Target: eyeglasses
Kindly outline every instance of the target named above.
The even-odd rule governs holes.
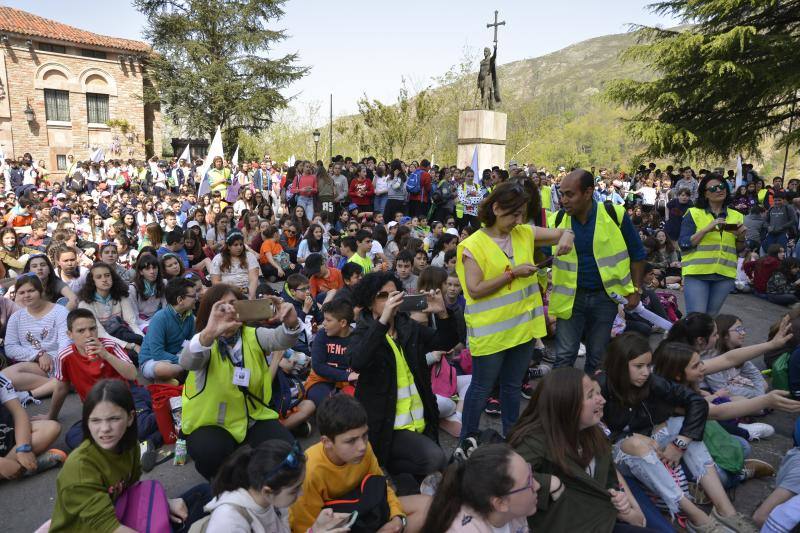
[[[529,464],[529,473],[526,485],[523,487],[509,491],[506,495],[511,495],[529,490],[533,493],[534,485],[534,481],[532,469]]]
[[[189,299],[187,298],[195,299],[197,298],[197,294],[195,293],[188,293],[184,295],[184,299],[185,298]]]
[[[726,186],[722,184],[717,184],[719,185],[710,186],[706,188],[706,191],[709,192],[713,193],[720,192],[724,191],[726,188]]]
[[[301,456],[303,458],[303,452],[300,446],[299,442],[295,441],[289,453],[284,460],[264,475],[264,481],[268,480],[283,469],[288,468],[292,470],[299,470],[302,466]]]
[[[309,290],[309,286],[306,286],[302,287],[298,287],[293,290],[297,291],[301,291],[305,292]]]

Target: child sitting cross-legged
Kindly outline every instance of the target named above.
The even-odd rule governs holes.
[[[312,345],[312,370],[305,384],[308,398],[317,406],[339,389],[344,388],[358,379],[358,374],[349,369],[349,359],[346,353],[353,319],[353,307],[344,300],[334,300],[323,305],[322,310],[323,316],[322,331],[318,332]]]
[[[361,509],[356,524],[365,530],[419,532],[425,520],[430,501],[429,497],[421,495],[398,497],[383,477],[383,472],[369,443],[366,411],[356,399],[348,395],[338,394],[324,401],[317,412],[317,422],[322,440],[306,451],[307,474],[302,487],[302,494],[290,509],[290,521],[293,533],[306,533],[323,508],[331,507],[336,511],[343,510],[337,504],[337,500],[360,499],[362,489],[377,503],[369,509]]]

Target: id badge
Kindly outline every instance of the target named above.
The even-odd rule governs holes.
[[[250,369],[238,367],[234,369],[233,380],[232,380],[234,385],[248,387],[250,379]]]

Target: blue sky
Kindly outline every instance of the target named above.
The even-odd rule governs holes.
[[[394,99],[403,76],[418,88],[428,85],[431,78],[442,74],[459,61],[465,46],[476,51],[492,44],[492,31],[486,28],[496,8],[507,24],[499,29],[499,62],[504,63],[547,54],[588,38],[626,31],[629,23],[671,26],[678,21],[651,14],[646,7],[650,0],[568,0],[554,1],[496,0],[492,3],[473,0],[404,0],[391,2],[383,0],[290,0],[283,6],[287,14],[274,26],[286,30],[290,37],[276,49],[277,53],[299,52],[301,64],[312,67],[310,74],[290,87],[286,94],[296,95],[297,106],[318,101],[327,115],[329,93],[334,93],[334,114],[355,111],[357,99],[363,94],[386,101]],[[0,0],[4,4],[98,33],[141,40],[146,19],[126,0]]]

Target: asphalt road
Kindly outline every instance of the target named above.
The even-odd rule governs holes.
[[[53,470],[36,476],[13,482],[0,482],[0,507],[2,515],[0,530],[10,533],[32,532],[48,519],[53,509],[55,494],[55,481],[59,470]],[[784,309],[756,297],[745,295],[730,295],[722,311],[740,316],[748,332],[747,343],[763,342],[770,325],[780,317]],[[784,454],[792,446],[791,435],[794,421],[790,416],[778,413],[770,415],[762,420],[775,426],[776,434],[769,439],[753,444],[753,457],[765,460],[777,467]],[[168,461],[143,477],[161,480],[169,496],[176,496],[185,490],[202,481],[190,461],[184,466],[174,466]],[[734,503],[739,510],[749,516],[772,489],[773,479],[749,481],[736,489]],[[63,435],[67,428],[80,418],[80,403],[76,394],[71,394],[67,399],[59,417],[64,429],[56,447],[65,449]],[[441,443],[449,453],[456,445],[457,440],[442,432]],[[28,407],[28,413],[33,415],[47,412],[49,402],[45,401],[41,405]],[[499,419],[483,415],[482,426],[499,429]],[[318,439],[317,434],[303,441],[304,446],[312,444]]]

